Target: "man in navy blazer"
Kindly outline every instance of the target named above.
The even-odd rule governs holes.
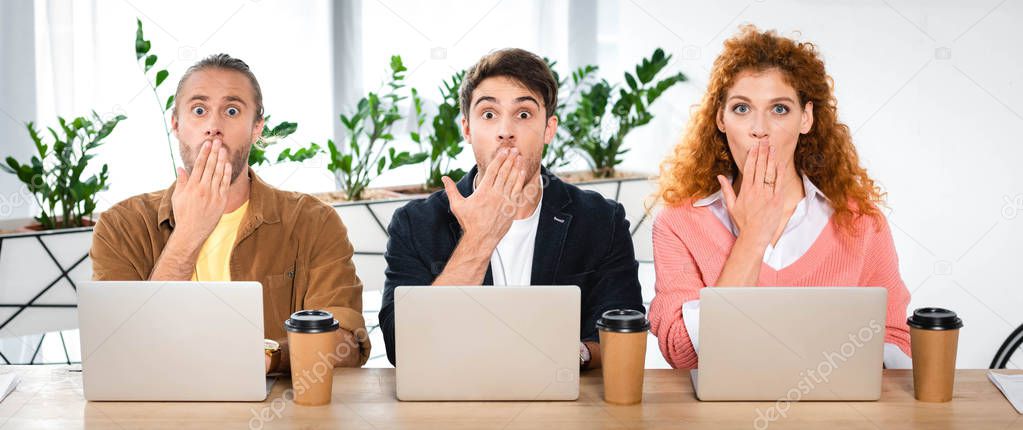
[[[463,135],[473,149],[477,165],[456,184],[448,177],[443,178],[446,187],[423,200],[412,201],[394,213],[388,231],[386,282],[379,319],[390,363],[397,362],[394,335],[394,288],[401,286],[430,285],[578,285],[581,291],[580,366],[584,369],[601,367],[596,320],[607,310],[624,308],[644,311],[629,226],[623,206],[592,191],[585,191],[564,182],[540,166],[544,148],[555,136],[558,120],[553,111],[557,103],[557,82],[543,59],[522,49],[505,49],[489,53],[467,71],[460,93]]]

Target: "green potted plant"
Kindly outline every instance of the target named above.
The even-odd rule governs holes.
[[[121,115],[105,120],[93,111],[92,118],[78,117],[69,122],[58,116],[59,132],[48,126],[52,142],[46,143],[31,121],[26,126],[37,153],[27,162],[20,162],[13,157],[7,157],[6,164],[0,164],[0,170],[16,175],[34,197],[41,210],[35,224],[26,227],[33,230],[48,230],[93,225],[92,217],[97,204],[97,193],[108,188],[108,166],[104,163],[97,173],[86,176],[89,161],[95,157],[94,152],[126,116]]]
[[[568,105],[575,102],[580,92],[592,84],[592,79],[598,70],[596,65],[586,65],[578,68],[571,73],[571,86],[569,78],[562,78],[557,69],[557,61],[544,57],[558,85],[558,104],[555,110],[559,119],[558,133],[555,137],[544,149],[542,164],[550,171],[556,172],[570,163],[574,155],[574,141],[566,131],[572,125],[566,122],[571,120],[564,116]]]
[[[407,151],[398,152],[391,144],[395,139],[393,132],[394,125],[406,117],[400,113],[399,103],[408,97],[401,94],[407,69],[404,65],[400,56],[392,56],[390,62],[391,73],[385,85],[386,89],[382,93],[370,92],[364,97],[360,99],[350,115],[341,114],[340,119],[346,132],[346,140],[340,145],[335,144],[332,139],[327,141],[328,154],[330,162],[327,167],[335,176],[337,186],[348,201],[362,200],[369,184],[386,169],[394,169],[404,165],[417,164],[424,161],[428,155],[424,153],[412,154]]]
[[[685,75],[680,72],[657,81],[657,75],[669,64],[671,57],[658,47],[650,58],[643,58],[640,64],[635,66],[635,74],[624,72],[625,87],[612,87],[604,79],[583,91],[578,104],[565,115],[567,125],[566,129],[572,140],[572,146],[580,152],[589,165],[594,178],[613,178],[616,174],[616,167],[623,161],[621,156],[630,150],[623,147],[626,136],[633,130],[650,122],[654,116],[648,109],[665,91],[678,83],[686,80]],[[611,107],[610,112],[606,109],[609,102]],[[612,118],[604,118],[609,112]]]
[[[588,65],[580,67],[571,73],[571,86],[568,85],[569,79],[562,79],[556,69],[557,62],[546,59],[559,85],[559,103],[556,109],[559,119],[558,134],[544,149],[543,164],[548,170],[557,172],[571,162],[576,152],[576,143],[579,139],[573,134],[573,130],[577,130],[585,125],[579,123],[592,117],[573,115],[568,109],[569,103],[573,103],[577,106],[582,103],[587,103],[587,89],[593,86],[593,79],[598,71],[598,66]]]
[[[443,188],[442,177],[447,176],[457,182],[467,173],[463,168],[451,168],[451,164],[464,149],[461,125],[459,121],[460,111],[459,92],[465,72],[460,71],[455,73],[439,87],[441,102],[438,106],[438,113],[432,118],[432,128],[426,139],[430,146],[425,144],[421,131],[427,116],[423,110],[423,101],[414,87],[411,91],[413,105],[415,113],[416,126],[410,137],[420,147],[420,154],[428,154],[425,159],[427,175],[423,188],[427,191]]]

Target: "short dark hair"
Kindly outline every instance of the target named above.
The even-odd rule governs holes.
[[[195,72],[210,69],[219,69],[235,71],[243,74],[248,78],[253,88],[256,108],[256,120],[262,119],[264,112],[262,98],[261,88],[255,76],[248,65],[240,59],[231,56],[225,53],[220,53],[206,57],[188,68],[178,83],[175,95],[174,116],[177,112],[177,105],[184,82]]]
[[[508,48],[492,52],[484,56],[474,65],[468,69],[462,83],[460,91],[460,100],[462,113],[467,119],[471,105],[473,92],[479,84],[487,78],[501,76],[509,78],[522,84],[529,90],[538,94],[542,98],[547,120],[555,114],[558,94],[558,83],[548,65],[544,59],[526,50],[515,48]]]

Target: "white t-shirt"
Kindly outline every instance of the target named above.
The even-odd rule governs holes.
[[[526,286],[531,284],[532,265],[542,199],[542,195],[533,213],[527,218],[520,220],[514,220],[510,228],[498,244],[491,258],[491,266],[494,285]]]

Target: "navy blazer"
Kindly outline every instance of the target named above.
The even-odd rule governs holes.
[[[581,292],[581,315],[580,337],[581,341],[599,341],[595,322],[606,310],[624,308],[645,312],[629,225],[622,205],[593,191],[586,191],[562,181],[542,168],[544,187],[532,266],[531,285],[579,285]],[[450,208],[446,193],[441,190],[424,199],[411,201],[395,212],[388,228],[389,238],[385,254],[387,264],[385,285],[379,319],[389,361],[394,364],[396,360],[394,333],[394,291],[396,287],[430,285],[442,272],[462,234],[462,230]],[[460,193],[467,198],[473,191],[472,181],[479,169],[475,167],[456,184]],[[493,285],[492,271],[488,266],[483,285]]]

